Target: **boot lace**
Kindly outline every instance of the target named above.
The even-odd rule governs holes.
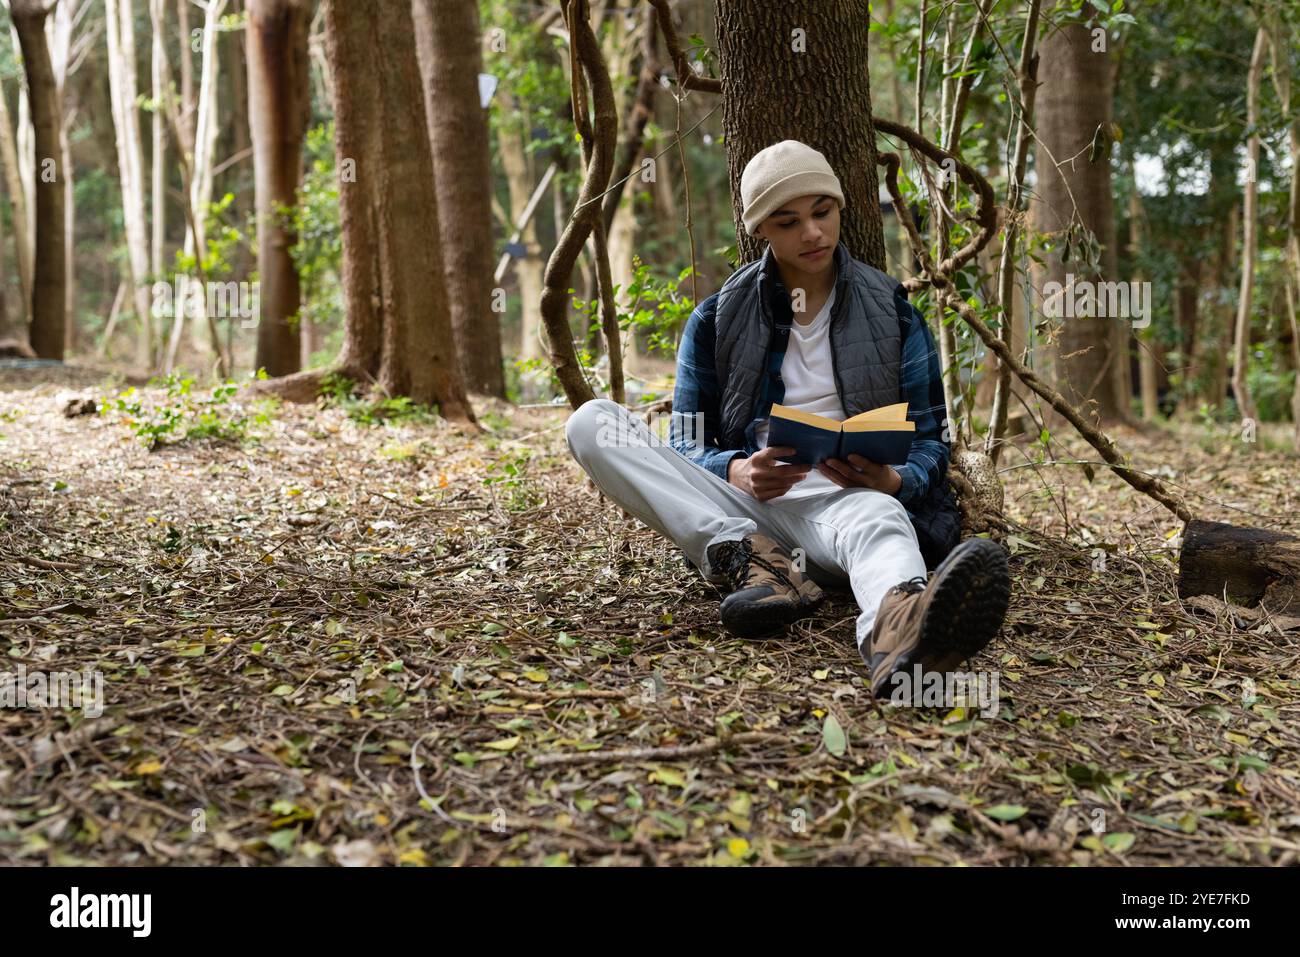
[[[751,542],[747,539],[740,539],[734,545],[726,542],[724,559],[725,565],[722,570],[733,592],[741,589],[748,577],[748,570],[751,562],[769,571],[793,591],[799,590],[782,569],[754,551]]]
[[[895,586],[890,590],[902,594],[915,594],[923,591],[927,585],[928,581],[925,577],[916,576]]]

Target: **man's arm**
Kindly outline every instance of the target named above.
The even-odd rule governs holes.
[[[896,296],[904,332],[900,363],[900,386],[903,397],[909,404],[908,417],[916,423],[916,430],[906,464],[897,467],[902,483],[895,496],[906,505],[920,500],[945,476],[950,456],[950,446],[944,435],[946,412],[939,356],[931,333],[923,317],[907,299],[900,288]]]
[[[677,367],[670,432],[670,445],[698,465],[727,480],[730,460],[747,455],[743,449],[725,450],[720,448],[718,439],[720,391],[714,364],[714,346],[715,340],[714,317],[717,295],[713,294],[697,305],[687,322],[678,350]]]

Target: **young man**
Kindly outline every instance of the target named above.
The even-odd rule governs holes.
[[[693,311],[679,347],[670,447],[660,442],[636,416],[607,398],[588,401],[569,418],[565,434],[572,455],[607,496],[678,545],[709,582],[731,590],[719,607],[724,626],[744,638],[778,634],[790,623],[809,614],[824,596],[821,586],[850,586],[861,609],[856,625],[858,647],[870,671],[873,694],[888,697],[895,674],[951,670],[988,643],[1002,624],[1010,593],[1005,552],[995,542],[973,538],[959,545],[958,508],[945,479],[950,450],[943,428],[944,399],[937,354],[928,328],[897,282],[851,256],[839,236],[844,196],[837,178],[821,152],[788,139],[755,154],[742,174],[743,221],[748,233],[768,241],[762,259],[741,268]],[[856,413],[905,400],[916,429],[907,463],[896,468],[852,455],[812,467],[782,463],[795,449],[767,446],[767,419],[773,401],[841,421]]]

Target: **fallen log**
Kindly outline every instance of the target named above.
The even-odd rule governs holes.
[[[1263,606],[1270,611],[1281,614],[1300,615],[1300,538],[1276,531],[1194,519],[1185,527],[1179,567],[1178,592],[1181,599],[1199,595],[1211,595],[1245,607]]]

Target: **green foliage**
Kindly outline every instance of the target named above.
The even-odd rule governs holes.
[[[342,408],[351,420],[361,425],[401,424],[405,423],[430,424],[438,417],[437,405],[429,406],[418,403],[406,396],[381,396],[373,398],[360,394],[354,381],[348,377],[337,373],[331,373],[322,379],[319,394],[327,406]]]
[[[1291,409],[1290,405],[1295,383],[1296,371],[1285,367],[1285,363],[1279,360],[1274,342],[1266,342],[1258,346],[1247,373],[1248,386],[1261,422],[1283,422],[1291,420]]]
[[[523,511],[540,503],[541,495],[527,480],[526,473],[533,456],[533,450],[525,445],[512,451],[505,452],[497,459],[487,464],[483,484],[491,488],[498,488],[507,492],[505,506],[508,511]]]
[[[230,379],[213,385],[208,396],[195,395],[195,379],[172,372],[162,379],[150,379],[149,386],[163,388],[166,395],[159,401],[150,401],[133,387],[124,390],[103,406],[101,412],[117,411],[150,451],[169,445],[202,439],[243,444],[257,439],[250,432],[250,426],[269,423],[272,400],[262,400],[251,414],[240,405],[231,402],[240,386]],[[264,368],[251,377],[262,381],[267,378]]]
[[[620,302],[619,320],[620,328],[625,335],[640,334],[646,341],[651,351],[658,350],[671,358],[675,356],[678,338],[696,304],[679,288],[694,272],[693,267],[687,267],[679,272],[675,279],[658,280],[651,275],[649,267],[634,255],[633,260],[634,271],[632,283],[625,290],[615,289],[616,301]]]
[[[301,288],[301,303],[297,321],[315,324],[331,330],[341,329],[343,324],[342,292],[340,283],[342,250],[342,237],[339,216],[339,193],[334,150],[334,126],[331,121],[309,130],[306,145],[308,164],[298,195],[298,203],[293,209],[281,208],[279,213],[288,219],[297,236],[297,242],[289,250],[299,273]],[[338,350],[326,350],[326,362]]]

